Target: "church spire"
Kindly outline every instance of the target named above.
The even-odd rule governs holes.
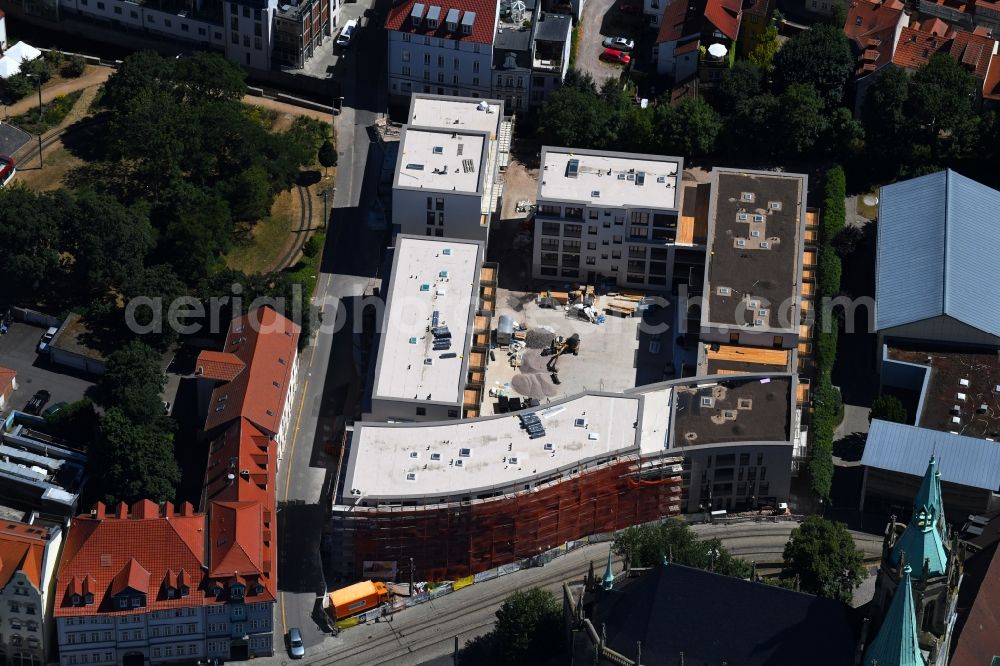
[[[613,546],[609,547],[609,551],[606,569],[602,579],[602,586],[604,590],[610,591],[613,587],[615,577],[612,568],[612,554]]]
[[[897,568],[903,565],[902,555],[905,551],[907,561],[914,562],[931,576],[941,576],[947,572],[948,558],[941,529],[943,512],[943,504],[941,496],[940,477],[936,460],[932,455],[914,502],[914,510],[909,523],[894,545],[890,554],[890,563]],[[918,578],[922,578],[924,574],[918,571]]]
[[[876,637],[865,652],[862,666],[927,666],[919,647],[913,596],[911,586],[911,567],[907,564],[903,570],[903,577],[893,596],[889,609]]]

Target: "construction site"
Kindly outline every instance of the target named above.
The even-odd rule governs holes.
[[[591,285],[563,291],[548,290],[522,292],[498,289],[494,350],[495,362],[488,364],[485,374],[482,415],[503,413],[522,405],[540,404],[589,390],[618,391],[679,376],[674,367],[674,310],[665,299],[650,299],[639,293],[598,293]]]

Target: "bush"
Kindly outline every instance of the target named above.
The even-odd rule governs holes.
[[[304,257],[313,258],[319,253],[322,248],[319,238],[315,235],[308,238],[304,244],[302,250]]]
[[[35,80],[31,77],[36,77],[43,85],[52,78],[53,68],[49,61],[43,55],[30,61],[23,62],[21,66],[20,73],[25,75],[27,78],[32,79],[32,85],[35,86]]]
[[[86,61],[82,56],[74,55],[68,58],[63,64],[60,70],[61,76],[68,78],[75,78],[79,77],[85,72],[86,66]]]
[[[42,56],[51,67],[57,69],[64,62],[65,56],[62,52],[57,49],[52,49],[42,54]]]
[[[880,394],[873,402],[869,417],[869,421],[876,419],[892,422],[901,423],[908,423],[908,412],[900,400],[895,396],[887,394]]]

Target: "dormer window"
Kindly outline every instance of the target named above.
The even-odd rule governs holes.
[[[78,594],[72,594],[71,597],[71,605],[75,606],[79,606],[81,603],[81,596]]]
[[[84,601],[83,601],[85,605],[90,605],[94,603],[94,597],[93,593],[84,593]]]
[[[166,593],[166,598],[171,599],[175,598],[176,592],[174,588],[172,587],[167,587],[165,591]]]
[[[189,596],[190,592],[190,588],[186,585],[183,585],[179,588],[180,596],[183,597]]]
[[[230,596],[234,599],[242,599],[245,593],[245,589],[243,585],[239,584],[233,584],[230,589]]]
[[[118,599],[118,608],[120,609],[124,609],[128,608],[128,599],[124,597],[122,597]]]
[[[857,16],[855,20],[855,25],[857,26],[861,26],[863,21],[863,19],[861,16]]]
[[[218,597],[222,592],[222,587],[216,583],[210,587],[210,593],[214,596]]]
[[[252,588],[252,594],[257,595],[263,594],[264,590],[264,586],[258,582]]]
[[[143,605],[141,596],[136,596],[131,598],[131,606],[134,608],[138,608]]]

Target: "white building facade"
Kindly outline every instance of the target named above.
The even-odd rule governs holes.
[[[62,530],[57,527],[44,528],[18,523],[8,523],[0,534],[0,548],[5,559],[20,560],[6,581],[0,582],[0,662],[12,666],[42,666],[48,662],[47,651],[52,625],[52,589],[59,553],[62,543]],[[9,566],[9,562],[0,562]]]
[[[685,226],[680,219],[682,158],[544,147],[534,227],[532,274],[535,279],[549,280],[612,281],[619,286],[669,291],[673,282],[678,249],[690,248],[702,255],[705,246],[694,244],[692,235],[685,237]]]

